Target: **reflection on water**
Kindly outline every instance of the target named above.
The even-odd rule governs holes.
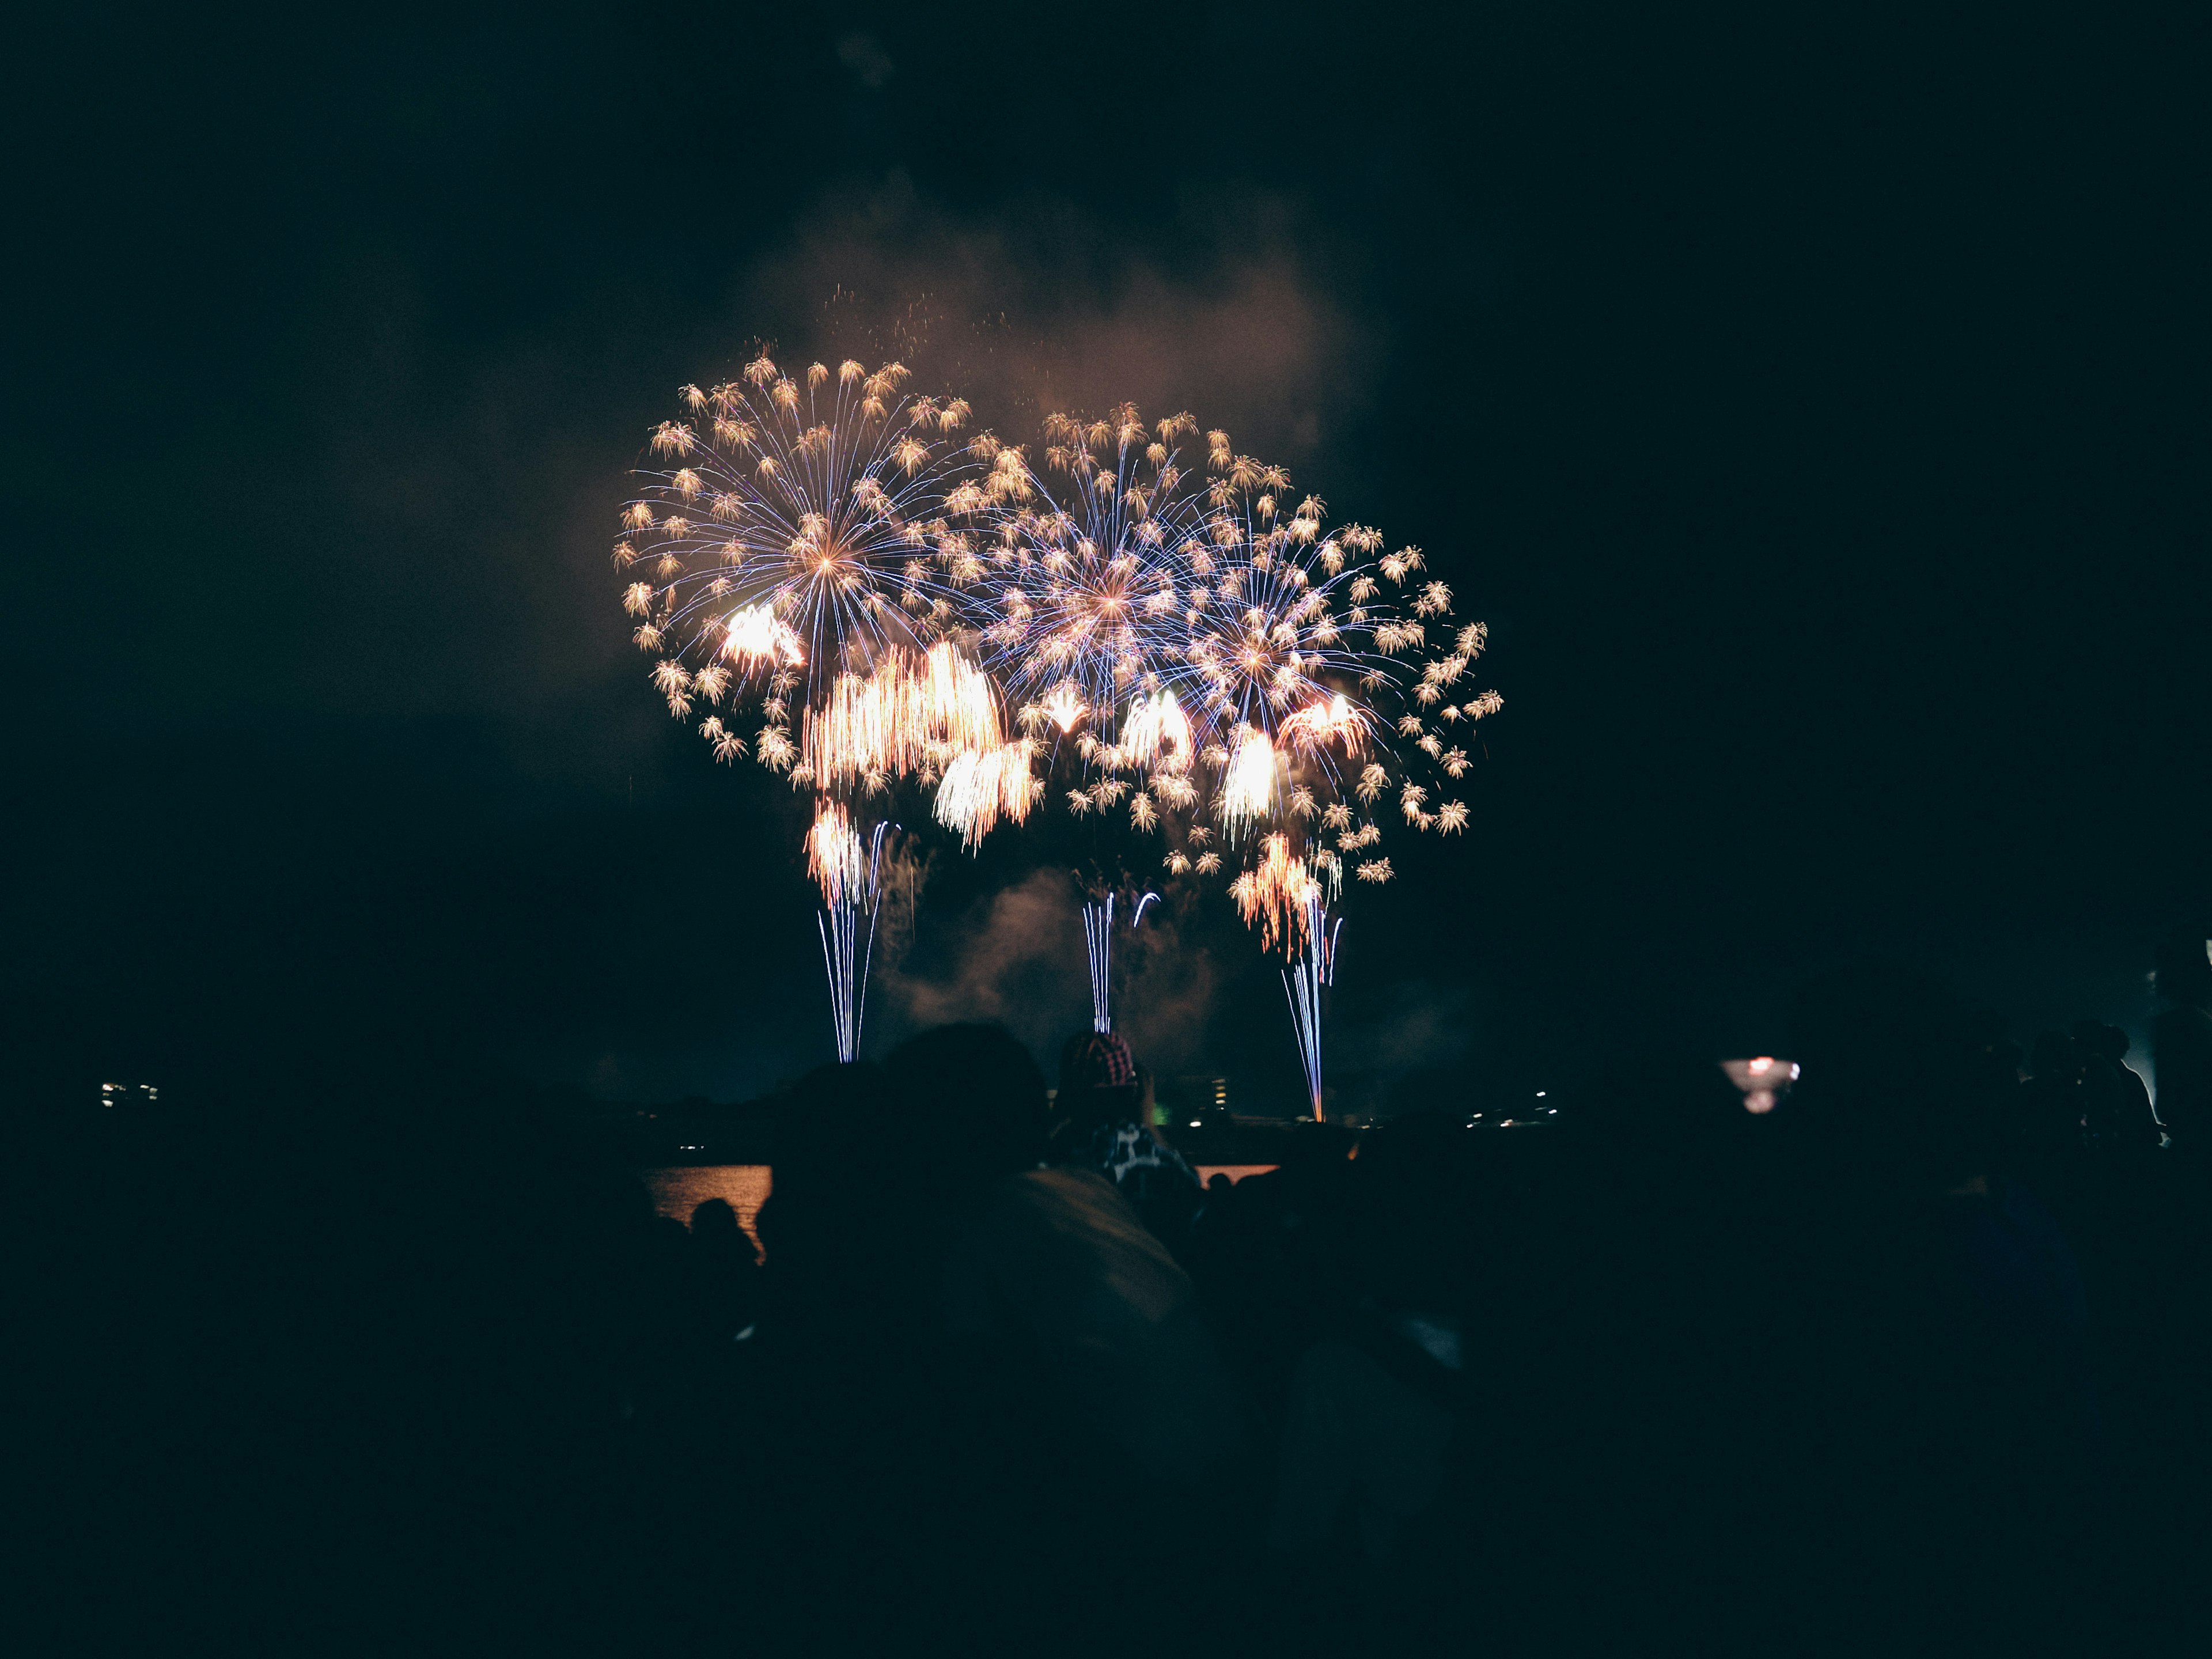
[[[1226,1174],[1232,1184],[1249,1176],[1267,1173],[1279,1167],[1274,1164],[1201,1164],[1192,1165],[1200,1181],[1210,1184],[1212,1176],[1217,1174]]]
[[[731,1204],[744,1232],[753,1240],[757,1251],[760,1247],[755,1224],[759,1210],[771,1192],[771,1167],[765,1164],[732,1164],[714,1166],[687,1166],[645,1169],[639,1171],[658,1212],[688,1224],[694,1208],[710,1199],[720,1198]]]
[[[734,1208],[741,1227],[760,1249],[755,1219],[772,1189],[771,1166],[763,1164],[732,1164],[728,1165],[659,1167],[639,1170],[658,1212],[688,1224],[694,1208],[710,1199],[721,1198]],[[1273,1169],[1273,1165],[1255,1164],[1238,1165],[1200,1164],[1194,1167],[1202,1182],[1217,1173],[1227,1173],[1232,1182]]]

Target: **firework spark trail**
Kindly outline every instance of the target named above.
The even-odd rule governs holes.
[[[933,811],[937,822],[960,835],[963,847],[972,851],[1003,817],[1018,825],[1045,792],[1045,782],[1030,772],[1036,746],[1024,738],[991,749],[963,750],[948,763],[938,786]]]
[[[1314,904],[1322,902],[1323,884],[1291,849],[1289,837],[1280,834],[1267,836],[1259,862],[1232,882],[1230,891],[1245,923],[1260,932],[1263,951],[1282,948],[1287,957],[1304,948]]]
[[[1307,896],[1304,958],[1282,972],[1308,1088],[1311,1111],[1316,1122],[1324,1120],[1322,1058],[1322,993],[1333,984],[1338,939],[1342,918],[1330,918],[1317,889]]]
[[[947,764],[957,755],[998,750],[1005,746],[994,690],[987,675],[961,657],[950,641],[939,641],[917,660],[903,651],[889,652],[868,675],[842,674],[836,680],[823,707],[806,709],[801,744],[802,765],[822,787],[921,772]]]
[[[1094,1030],[1103,1034],[1113,1030],[1112,1007],[1111,948],[1117,894],[1110,889],[1101,896],[1086,899],[1082,907],[1089,958],[1094,1016]],[[1138,898],[1128,923],[1133,934],[1139,927],[1147,908],[1159,900],[1158,893],[1147,891]]]
[[[1115,897],[1110,890],[1101,902],[1086,902],[1082,908],[1087,944],[1094,1016],[1094,1030],[1102,1034],[1112,1031],[1110,1005],[1110,964],[1111,933]]]
[[[830,998],[834,1036],[840,1062],[849,1064],[855,1059],[865,1014],[866,991],[877,926],[882,849],[887,832],[896,826],[878,823],[872,829],[866,851],[833,802],[810,834],[810,861],[822,860],[817,873],[828,902],[817,917]]]

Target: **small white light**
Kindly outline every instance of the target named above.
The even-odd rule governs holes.
[[[1200,1120],[1193,1120],[1189,1121],[1189,1127],[1196,1127],[1203,1126]]]

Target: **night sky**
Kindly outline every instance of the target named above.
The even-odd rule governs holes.
[[[921,330],[924,372],[1022,438],[1043,407],[1188,409],[1353,518],[1419,545],[1494,639],[1471,835],[1401,853],[1401,882],[1354,894],[1330,1036],[1332,1066],[1402,1103],[1438,1084],[1510,1093],[1571,1080],[1638,1049],[1782,1050],[1793,986],[1863,951],[1908,954],[2012,1018],[2014,1038],[2085,1014],[2146,1030],[2152,941],[2207,899],[2206,173],[2200,54],[2183,17],[2094,9],[1658,9],[1547,3],[1470,7],[1431,28],[1373,10],[535,8],[507,17],[101,13],[13,40],[4,431],[10,732],[6,994],[47,1073],[225,1080],[443,1065],[461,1055],[617,1098],[750,1095],[831,1054],[793,799],[754,765],[717,769],[648,687],[606,556],[629,466],[679,384],[726,377],[765,338],[811,358],[829,329]],[[1037,836],[938,858],[870,1005],[872,1048],[939,1018],[1001,1016],[1042,1053],[1087,1010],[1066,847]],[[1298,1092],[1281,988],[1217,892],[1150,943],[1122,1004],[1138,1053],[1164,1073],[1230,1070],[1255,1109]]]

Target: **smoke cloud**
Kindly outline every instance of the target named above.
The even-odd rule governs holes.
[[[1006,1025],[1049,1070],[1067,1036],[1091,1028],[1087,951],[1078,892],[1067,872],[1047,867],[977,902],[966,914],[927,925],[936,945],[880,976],[882,1003],[905,1030],[956,1021],[994,1021]],[[1206,1063],[1206,1040],[1216,1000],[1218,974],[1212,952],[1190,939],[1175,915],[1154,904],[1139,930],[1130,931],[1118,912],[1114,942],[1115,1023],[1141,1062],[1165,1077]]]

